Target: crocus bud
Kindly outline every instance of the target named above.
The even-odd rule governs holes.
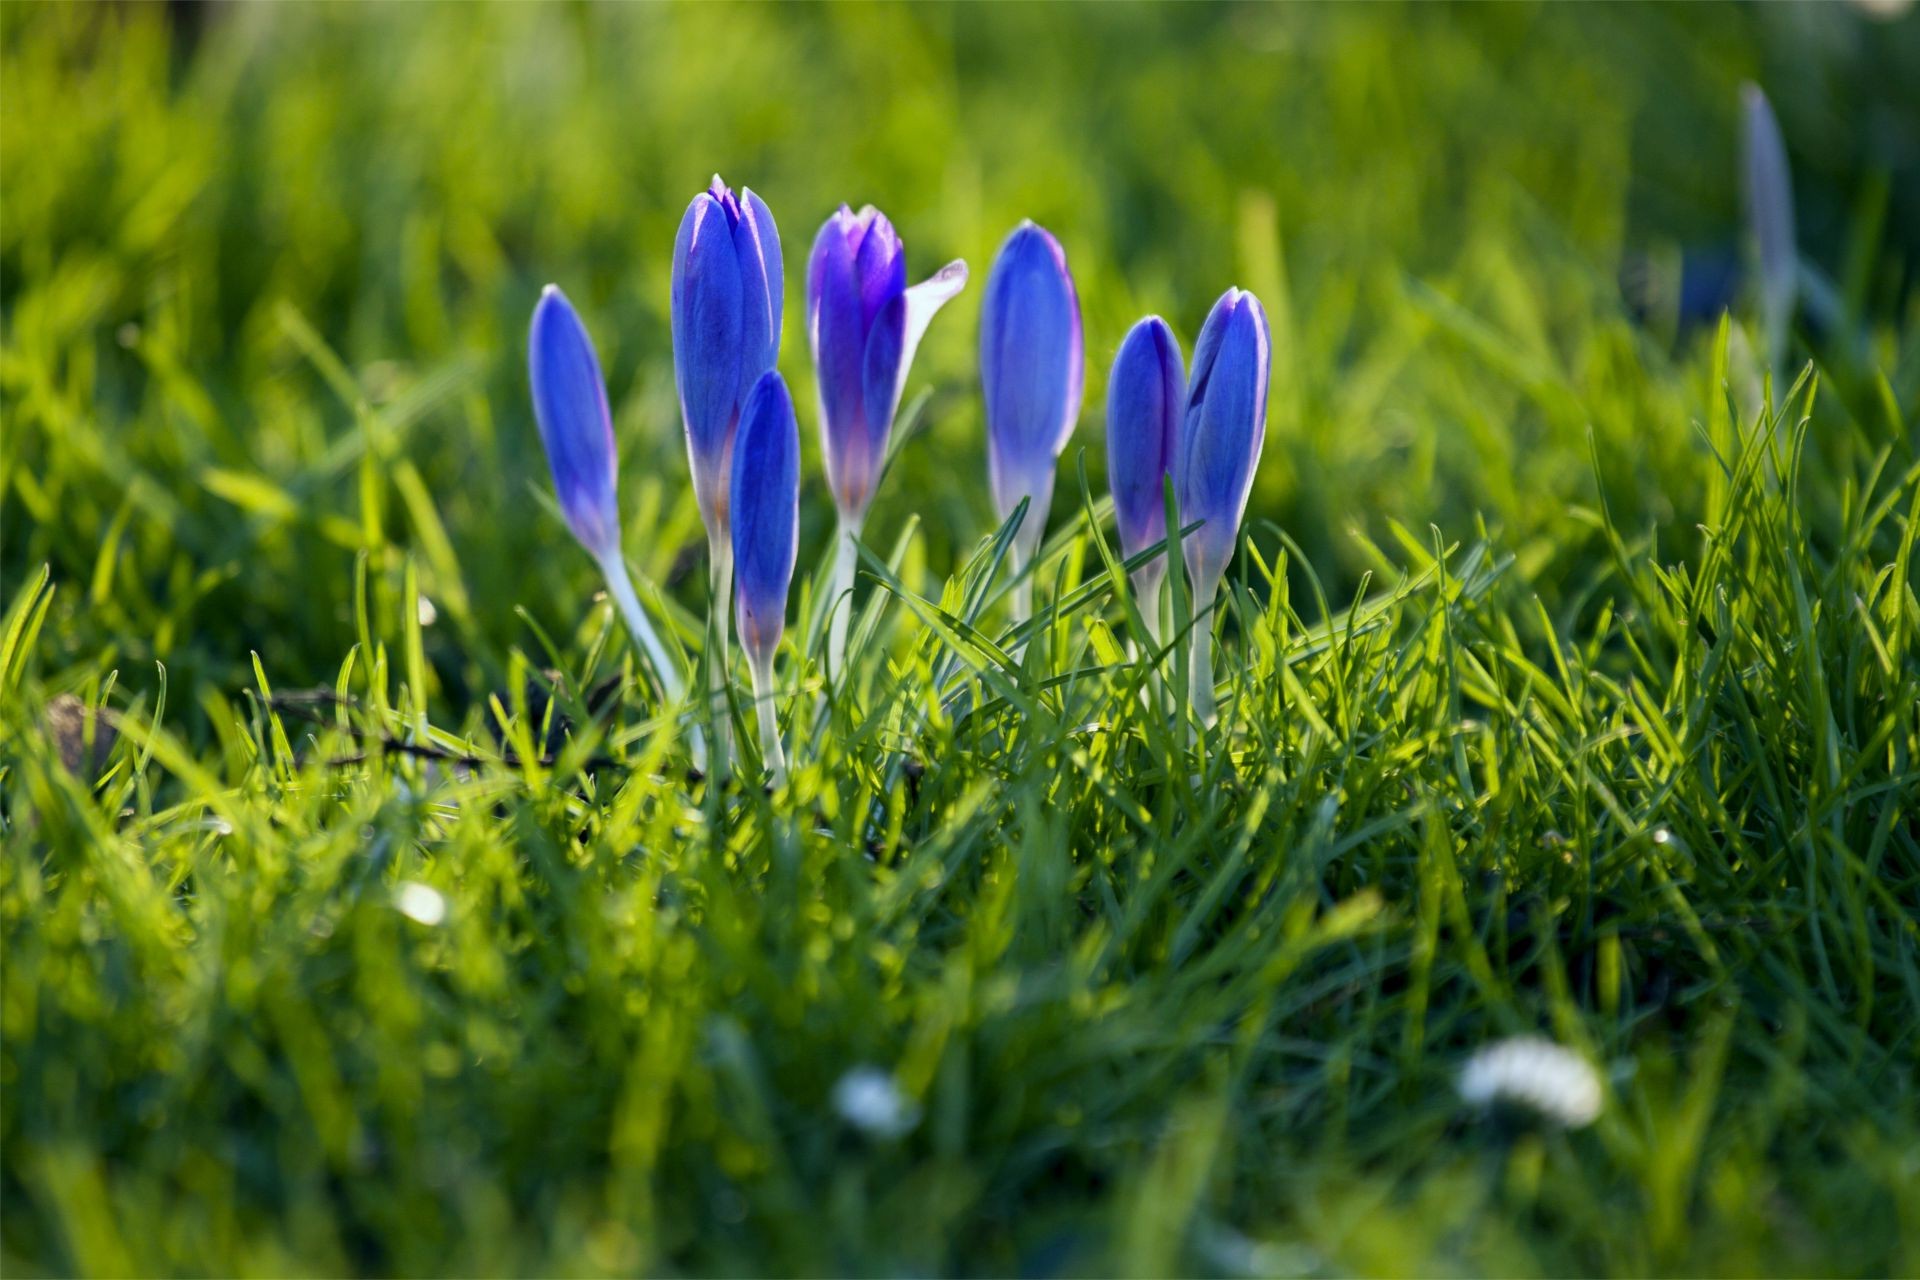
[[[1269,325],[1260,302],[1251,294],[1232,287],[1216,302],[1196,343],[1175,475],[1180,518],[1185,523],[1202,523],[1182,544],[1197,609],[1207,607],[1233,551],[1263,444],[1271,360]]]
[[[620,539],[615,480],[617,464],[616,447],[602,376],[593,344],[574,308],[559,287],[548,284],[536,305],[529,334],[529,370],[536,419],[562,511],[574,536],[598,559],[617,553]]]
[[[1180,429],[1186,406],[1185,374],[1179,346],[1167,324],[1157,315],[1140,320],[1127,334],[1114,361],[1108,385],[1108,471],[1115,507],[1116,525],[1123,555],[1129,559],[1165,537],[1164,479],[1175,469]],[[1135,571],[1135,586],[1143,596],[1158,586],[1165,569],[1164,558],[1157,558]]]
[[[767,206],[749,188],[736,195],[716,176],[710,189],[696,196],[684,214],[676,242],[672,273],[670,314],[676,378],[697,500],[711,540],[725,536],[729,463],[742,404],[760,375],[774,367],[780,342],[783,299],[782,259],[777,231]]]
[[[1077,294],[1061,245],[1045,230],[1029,221],[1021,224],[1002,245],[990,272],[981,320],[981,371],[988,431],[990,475],[996,509],[1004,521],[1023,498],[1031,501],[1015,546],[1017,563],[1023,563],[1039,545],[1052,492],[1056,460],[1073,428],[1080,406],[1083,381],[1083,339]]]
[[[819,390],[821,428],[829,485],[843,521],[857,529],[872,499],[910,362],[932,316],[967,284],[966,263],[957,260],[917,286],[907,288],[903,244],[886,217],[870,205],[855,214],[844,205],[823,224],[813,247],[808,274],[807,323]]]
[[[786,762],[774,711],[773,657],[780,641],[797,548],[799,446],[797,421],[786,384],[777,372],[766,372],[754,385],[743,408],[731,466],[730,488],[732,556],[736,567],[735,594],[740,640],[749,660],[763,756],[773,772],[776,786],[786,779]]]
[[[1766,94],[1756,85],[1749,83],[1742,87],[1744,130],[1744,190],[1750,227],[1758,259],[1762,316],[1767,341],[1769,367],[1777,372],[1784,356],[1798,289],[1798,276],[1791,177],[1783,138]]]
[[[769,372],[756,381],[742,413],[731,473],[731,533],[735,570],[735,591],[740,641],[752,662],[769,660],[781,637],[797,546],[799,450],[797,420],[786,384],[777,372]]]
[[[668,702],[677,703],[684,694],[680,673],[638,601],[621,553],[616,491],[616,448],[602,375],[591,339],[567,298],[556,286],[548,285],[537,302],[529,334],[529,372],[536,419],[562,511],[572,532],[598,562],[630,630],[647,653]],[[690,740],[697,764],[705,765],[704,743],[696,728]]]

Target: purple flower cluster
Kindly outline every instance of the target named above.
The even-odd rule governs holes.
[[[771,667],[783,630],[797,548],[800,446],[792,395],[777,368],[785,289],[781,245],[771,212],[750,189],[736,194],[717,178],[687,208],[674,248],[670,311],[675,373],[694,491],[713,555],[718,649],[706,656],[716,690],[724,690],[727,610],[731,603],[754,678],[765,758],[780,777],[785,763],[771,712]],[[1263,442],[1271,355],[1268,323],[1258,299],[1236,287],[1219,298],[1199,335],[1189,375],[1170,327],[1155,315],[1136,324],[1119,347],[1108,386],[1106,443],[1118,534],[1144,614],[1157,639],[1159,589],[1166,570],[1166,484],[1171,480],[1181,522],[1193,530],[1181,544],[1197,610],[1211,601],[1234,547]],[[882,475],[908,369],[931,319],[968,281],[966,264],[958,260],[909,288],[904,243],[882,212],[841,206],[815,238],[806,274],[806,327],[816,380],[824,470],[841,525],[841,551],[827,600],[834,609],[829,670],[840,673],[855,543]],[[1046,229],[1025,221],[1002,244],[987,280],[980,329],[980,362],[992,500],[1003,522],[1025,507],[1013,539],[1017,616],[1029,612],[1031,569],[1045,528],[1058,460],[1081,412],[1085,344],[1078,294],[1062,245]],[[626,585],[616,494],[616,450],[606,392],[592,342],[567,297],[550,285],[536,306],[528,344],[533,403],[562,511],[574,535],[602,563],[670,698],[677,701],[677,674]]]

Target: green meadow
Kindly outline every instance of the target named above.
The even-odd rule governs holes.
[[[12,5],[0,6],[0,1268],[7,1275],[1876,1275],[1920,1273],[1920,18],[1828,6]],[[620,453],[625,556],[674,647],[700,661],[708,577],[673,379],[668,276],[680,214],[716,173],[765,197],[786,246],[785,374],[802,422],[801,554],[776,674],[791,784],[763,787],[744,663],[733,654],[738,769],[701,774],[558,507],[529,402],[526,326],[543,284],[562,284],[598,342]],[[1188,716],[1186,645],[1154,646],[1126,589],[1106,483],[1104,387],[1117,343],[1140,315],[1163,314],[1186,349],[1229,284],[1265,301],[1275,354],[1264,457],[1221,599],[1170,598],[1174,628],[1214,635],[1218,722]],[[904,238],[911,281],[964,257],[974,280],[927,331],[864,536],[848,676],[826,679],[819,614],[833,547],[803,302],[807,246],[839,203],[880,205]],[[996,246],[1025,217],[1059,236],[1085,313],[1086,403],[1061,463],[1028,626],[1013,623],[1011,566],[989,495],[978,365],[980,296]],[[1741,84],[1769,93],[1792,160],[1800,303],[1771,360],[1742,201]],[[1583,1127],[1463,1102],[1457,1080],[1475,1050],[1519,1034],[1554,1039],[1598,1073],[1601,1114]]]

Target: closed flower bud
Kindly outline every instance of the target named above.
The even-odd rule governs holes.
[[[1197,609],[1208,606],[1233,551],[1263,445],[1271,361],[1270,332],[1264,310],[1254,295],[1232,287],[1218,300],[1206,321],[1195,348],[1175,475],[1180,519],[1186,524],[1202,523],[1182,544]]]
[[[822,227],[814,244],[808,271],[807,323],[819,390],[821,426],[828,481],[843,521],[857,528],[873,496],[908,368],[932,315],[963,288],[968,278],[965,262],[955,261],[921,284],[908,289],[903,244],[886,217],[869,205],[856,214],[843,205]]]
[[[797,546],[799,450],[797,419],[786,384],[778,373],[768,372],[756,382],[742,412],[731,473],[731,527],[738,623],[742,646],[754,663],[770,658],[781,637]]]
[[[1122,554],[1129,559],[1165,537],[1164,480],[1174,470],[1186,396],[1185,374],[1179,346],[1167,324],[1156,315],[1139,321],[1127,334],[1114,361],[1108,385],[1108,469]],[[1165,559],[1155,559],[1135,571],[1136,587],[1143,596],[1151,593],[1164,575]]]
[[[1744,193],[1759,271],[1762,318],[1766,337],[1769,369],[1777,374],[1785,353],[1798,291],[1798,270],[1791,177],[1783,136],[1765,92],[1750,82],[1742,87],[1744,150]]]
[[[1083,386],[1083,342],[1079,302],[1063,251],[1053,235],[1026,221],[1009,236],[996,257],[987,283],[981,325],[981,371],[988,432],[990,475],[996,509],[1004,521],[1024,498],[1031,502],[1016,543],[1016,564],[1023,564],[1040,542],[1053,487],[1056,461],[1077,419]]]
[[[773,658],[781,638],[797,547],[799,444],[797,420],[786,384],[777,372],[767,372],[754,384],[743,409],[732,460],[730,484],[732,553],[736,574],[734,591],[740,640],[749,660],[763,756],[779,786],[786,778],[786,763],[774,709]]]
[[[557,286],[547,285],[536,305],[529,334],[529,370],[536,419],[562,512],[574,536],[597,558],[616,553],[620,542],[616,490],[616,446],[601,371],[591,339],[569,301]]]
[[[716,176],[710,189],[696,196],[684,215],[676,242],[672,272],[670,313],[676,379],[697,499],[711,539],[724,535],[727,512],[728,465],[742,404],[760,375],[774,367],[781,336],[783,269],[777,229],[765,204],[749,189],[737,196]]]

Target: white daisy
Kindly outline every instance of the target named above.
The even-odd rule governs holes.
[[[1458,1090],[1467,1103],[1486,1108],[1498,1102],[1517,1104],[1565,1127],[1576,1128],[1592,1123],[1601,1112],[1603,1100],[1601,1082],[1594,1068],[1581,1056],[1549,1040],[1531,1035],[1506,1039],[1482,1048],[1469,1059],[1459,1075]]]
[[[447,912],[447,904],[443,895],[435,889],[423,883],[408,881],[396,886],[394,897],[395,907],[404,915],[422,925],[437,926],[444,920]]]
[[[919,1107],[903,1094],[890,1073],[877,1067],[862,1065],[847,1071],[835,1085],[832,1096],[835,1109],[848,1124],[874,1138],[897,1138],[911,1131],[920,1119]]]

